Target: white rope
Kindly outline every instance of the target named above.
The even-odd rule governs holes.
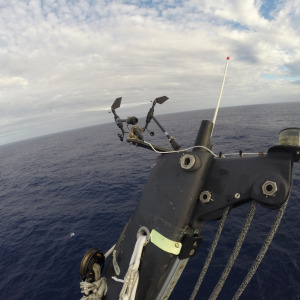
[[[124,283],[119,296],[119,300],[134,300],[135,298],[138,283],[139,279],[139,275],[138,270],[140,263],[142,251],[147,242],[147,236],[143,235],[137,239],[129,265],[129,267],[124,279]],[[119,282],[120,280],[116,278],[112,278]]]
[[[227,278],[236,259],[238,255],[242,245],[244,241],[251,224],[251,222],[255,213],[256,207],[256,202],[252,201],[247,217],[245,221],[244,226],[239,236],[235,246],[230,257],[224,270],[219,280],[210,297],[209,300],[215,300],[218,296]]]
[[[120,275],[120,268],[117,262],[116,255],[116,250],[114,250],[113,253],[113,266],[115,274],[118,276]]]
[[[208,269],[214,253],[221,235],[225,222],[227,216],[229,211],[230,207],[228,206],[225,211],[219,224],[218,229],[213,242],[210,249],[204,265],[197,281],[191,296],[190,299],[190,300],[194,300],[198,292],[204,278]]]
[[[80,291],[84,294],[86,294],[80,299],[83,300],[101,300],[103,296],[105,296],[107,292],[107,281],[105,277],[103,277],[98,280],[94,282],[90,283],[86,281],[84,281],[80,282],[80,287],[82,291]],[[92,292],[92,294],[89,293]]]
[[[117,278],[116,276],[112,276],[111,278],[117,282],[125,283],[124,282],[124,280],[122,279]]]
[[[233,300],[237,300],[240,297],[244,290],[247,286],[259,266],[267,251],[270,245],[279,226],[286,208],[288,204],[289,197],[288,195],[288,199],[286,201],[279,210],[276,217],[273,225],[271,228],[270,232],[266,238],[266,239],[259,252],[253,264],[241,285],[240,286],[233,298]]]
[[[117,244],[114,245],[106,252],[104,256],[105,258],[106,259],[113,251],[116,245]]]

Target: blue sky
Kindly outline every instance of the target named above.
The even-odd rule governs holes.
[[[282,102],[300,102],[300,9],[298,0],[253,1],[249,0],[213,1],[208,0],[164,1],[120,1],[14,0],[8,1],[0,0],[0,144],[55,132],[113,121],[107,111],[115,98],[122,96],[122,113],[144,116],[149,108],[148,101],[165,94],[171,99],[160,107],[158,113],[174,112],[214,107],[217,102],[227,55],[231,58],[221,106]]]

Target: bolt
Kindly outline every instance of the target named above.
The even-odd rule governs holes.
[[[195,251],[196,250],[192,249],[189,254],[190,254],[191,257],[195,252]]]
[[[241,198],[240,197],[240,193],[236,193],[234,197],[237,199]]]
[[[277,190],[277,186],[276,182],[270,181],[266,181],[262,186],[262,191],[264,195],[269,196],[274,196],[278,189]]]
[[[175,243],[175,247],[178,248],[180,247],[179,243]]]

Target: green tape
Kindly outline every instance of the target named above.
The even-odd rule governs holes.
[[[180,253],[182,246],[183,245],[179,242],[173,241],[165,237],[155,230],[153,229],[151,232],[150,236],[151,238],[151,242],[159,248],[164,251],[170,253],[177,255]]]

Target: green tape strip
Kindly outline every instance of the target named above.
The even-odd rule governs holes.
[[[151,238],[151,242],[159,248],[166,252],[171,253],[177,255],[180,253],[182,246],[183,245],[179,242],[176,242],[169,239],[160,234],[159,232],[153,229],[151,232],[150,236]]]

